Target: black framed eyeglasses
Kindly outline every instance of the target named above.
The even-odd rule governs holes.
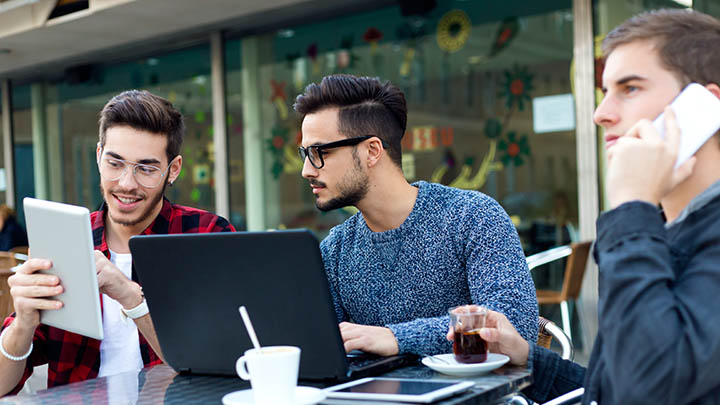
[[[324,166],[323,151],[329,149],[347,146],[353,146],[371,138],[376,137],[376,135],[366,135],[364,136],[349,138],[324,144],[308,146],[307,148],[300,146],[298,150],[300,157],[303,163],[307,157],[314,168],[320,169]],[[386,142],[381,140],[383,148],[388,148]]]

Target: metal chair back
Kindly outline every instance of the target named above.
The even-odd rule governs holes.
[[[560,344],[562,350],[561,357],[567,360],[574,360],[574,348],[571,339],[566,335],[562,329],[553,322],[543,317],[539,317],[539,324],[537,344],[548,349],[549,349],[553,338]]]

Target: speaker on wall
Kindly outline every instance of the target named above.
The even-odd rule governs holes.
[[[416,15],[420,15],[425,14],[433,10],[437,6],[436,0],[399,0],[400,7],[402,16],[405,17]]]

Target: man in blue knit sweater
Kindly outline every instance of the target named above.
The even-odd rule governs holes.
[[[449,352],[452,346],[443,337],[448,327],[448,308],[463,304],[480,304],[504,314],[524,338],[534,341],[537,336],[538,312],[535,290],[516,231],[508,216],[495,200],[479,192],[461,190],[427,182],[407,183],[401,168],[401,139],[406,130],[407,110],[404,94],[396,87],[373,78],[335,75],[324,78],[320,84],[311,84],[298,96],[294,108],[303,116],[301,157],[304,161],[302,176],[308,180],[319,209],[326,211],[348,206],[358,207],[358,213],[333,229],[320,245],[345,348],[384,355],[403,353],[429,354]]]

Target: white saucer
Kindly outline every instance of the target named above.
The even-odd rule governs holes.
[[[318,403],[326,398],[325,392],[317,388],[311,387],[298,386],[295,391],[294,400],[290,405],[310,405]],[[255,405],[252,389],[246,389],[226,394],[222,399],[222,403],[225,405]]]
[[[488,353],[487,360],[482,363],[466,364],[457,362],[453,353],[436,355],[432,358],[426,357],[422,359],[422,363],[426,366],[438,372],[449,375],[462,377],[481,374],[489,372],[500,367],[509,361],[509,357],[505,355],[494,353]]]

